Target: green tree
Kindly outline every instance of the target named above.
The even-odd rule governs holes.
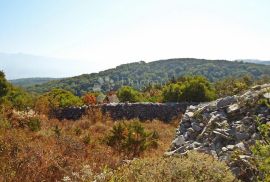
[[[27,111],[31,108],[33,107],[33,98],[30,94],[19,88],[13,87],[8,93],[5,97],[6,98],[8,102],[10,102],[13,108],[20,111]]]
[[[161,102],[162,100],[162,87],[159,85],[148,85],[143,91],[143,95],[144,101],[151,102]]]
[[[170,84],[169,84],[165,86],[164,87],[162,93],[163,97],[163,101],[168,102],[179,102],[181,101],[181,97],[183,88],[182,88],[183,86],[177,83],[172,83]]]
[[[215,99],[215,92],[211,87],[210,83],[206,78],[197,76],[199,77],[194,77],[194,79],[190,79],[189,81],[184,82],[184,86],[182,91],[182,95],[181,97],[182,101],[195,102],[203,102],[210,101],[214,99]]]
[[[140,102],[142,99],[142,95],[138,91],[133,88],[129,86],[125,86],[121,87],[117,92],[117,95],[121,103],[122,102],[132,102],[132,103],[136,102]]]
[[[4,96],[8,93],[8,84],[6,79],[5,76],[4,72],[0,71],[0,98]]]
[[[218,97],[222,97],[230,95],[234,95],[239,93],[243,91],[248,89],[252,84],[253,82],[251,78],[252,77],[246,76],[242,76],[244,77],[235,78],[237,77],[229,77],[225,79],[218,81],[214,84],[215,89]]]
[[[185,101],[190,102],[201,102],[210,101],[214,99],[215,99],[215,92],[210,83],[205,77],[199,76],[192,76],[194,77],[188,76],[190,77],[181,77],[177,79],[177,83],[170,83],[163,87],[163,101],[166,102],[181,102]]]
[[[35,104],[35,108],[38,112],[46,114],[55,109],[59,108],[63,108],[73,106],[81,106],[83,103],[81,99],[70,92],[62,89],[53,89],[53,90],[42,95],[38,98]]]

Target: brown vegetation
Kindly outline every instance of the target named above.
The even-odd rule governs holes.
[[[101,172],[106,168],[115,169],[122,164],[126,156],[120,155],[111,147],[104,142],[104,138],[109,134],[112,128],[116,124],[107,117],[102,116],[98,111],[93,111],[96,115],[91,115],[76,122],[70,121],[60,121],[53,119],[49,120],[45,117],[33,118],[22,118],[14,115],[10,121],[5,120],[6,125],[1,126],[0,137],[0,181],[6,180],[9,181],[40,181],[44,180],[49,181],[62,180],[65,176],[69,176],[73,173],[78,173],[86,166],[93,175]],[[160,137],[158,141],[158,148],[143,153],[141,157],[159,157],[163,155],[174,135],[174,126],[157,121],[142,123],[147,131],[157,131]],[[83,177],[73,177],[74,179]]]

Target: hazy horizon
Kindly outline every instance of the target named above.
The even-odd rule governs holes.
[[[172,58],[181,58],[224,59],[228,60],[245,59],[251,59],[270,60],[269,44],[270,40],[270,14],[269,10],[270,1],[266,0],[257,1],[253,0],[168,0],[151,0],[147,1],[139,0],[126,1],[122,0],[115,2],[102,0],[98,1],[53,0],[41,1],[27,0],[23,1],[17,0],[2,0],[0,4],[0,53],[4,56],[0,57],[0,68],[6,72],[8,79],[32,77],[63,77],[74,76],[79,74],[96,72],[114,67],[118,65],[142,60],[146,62]],[[10,59],[4,58],[6,54],[17,55],[14,62]],[[38,60],[32,59],[35,55]]]

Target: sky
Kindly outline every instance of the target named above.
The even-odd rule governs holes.
[[[120,64],[144,60],[149,61],[172,58],[181,58],[186,57],[212,59],[255,59],[270,60],[270,10],[270,0],[265,0],[0,0],[0,52],[7,54],[25,54],[52,58],[56,58],[50,61],[55,62],[57,58],[67,62],[76,62],[77,67],[72,64],[61,64],[61,70],[70,70],[60,75],[51,72],[48,66],[48,73],[36,74],[33,76],[51,76],[55,77],[66,76],[72,76],[78,74],[95,72],[114,67]],[[27,60],[22,60],[20,64],[14,65],[12,61],[0,60],[5,67],[23,70]],[[31,76],[31,72],[24,75],[10,76],[13,78]],[[41,63],[37,62],[35,66],[39,68]]]

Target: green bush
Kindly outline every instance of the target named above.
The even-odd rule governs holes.
[[[14,109],[21,111],[27,111],[31,108],[33,107],[33,98],[30,94],[19,88],[14,87],[13,86],[5,97],[6,100],[11,104]]]
[[[222,80],[216,82],[214,85],[218,98],[219,97],[231,96],[239,93],[245,90],[246,90],[252,85],[253,81],[249,76],[243,76],[239,78],[233,77],[229,77]]]
[[[6,119],[0,116],[0,128],[8,129],[12,127],[11,123]]]
[[[41,123],[39,119],[37,118],[31,118],[28,122],[27,124],[30,130],[33,131],[39,131],[41,128]]]
[[[266,107],[270,108],[270,101],[267,99],[261,99],[258,101],[258,105],[259,104]]]
[[[260,175],[258,177],[259,180],[266,181],[270,182],[270,125],[268,124],[260,124],[260,118],[258,117],[256,118],[258,125],[258,129],[262,137],[262,140],[260,140],[256,141],[256,144],[251,148],[253,153],[255,157],[255,161],[257,165],[258,170],[260,173]]]
[[[163,98],[164,102],[181,102],[185,101],[190,102],[201,102],[210,101],[216,98],[216,95],[214,89],[212,89],[210,82],[205,78],[201,76],[196,76],[192,77],[180,77],[177,81],[176,83],[170,83],[163,88]]]
[[[130,103],[139,102],[143,99],[141,99],[141,94],[136,90],[129,86],[124,86],[122,87],[118,90],[117,95],[121,103],[122,102],[132,102]]]
[[[235,178],[232,174],[228,168],[225,163],[220,162],[214,159],[212,156],[204,154],[192,152],[188,156],[182,157],[176,157],[152,159],[138,159],[131,162],[131,164],[122,167],[113,173],[110,181],[117,182],[124,182],[128,181],[139,182],[151,182],[176,181],[191,182],[195,181],[220,182],[230,182],[235,180]]]
[[[110,132],[110,134],[105,138],[106,144],[110,146],[120,153],[122,153],[126,156],[130,158],[132,158],[140,156],[143,152],[149,148],[154,148],[158,146],[157,140],[158,136],[157,132],[151,132],[145,131],[144,127],[137,121],[132,121],[134,122],[124,123],[126,122],[117,123]]]
[[[181,98],[182,94],[183,86],[179,84],[175,83],[172,83],[168,85],[163,88],[163,101],[168,102],[179,102],[183,99]]]
[[[73,106],[80,106],[83,104],[82,100],[78,97],[74,95],[70,92],[65,90],[59,89],[53,89],[53,90],[44,94],[37,98],[35,105],[35,110],[40,113],[47,114],[54,110],[55,109],[68,107]]]
[[[5,76],[4,72],[0,71],[0,98],[4,96],[8,93],[8,83],[5,77]]]

